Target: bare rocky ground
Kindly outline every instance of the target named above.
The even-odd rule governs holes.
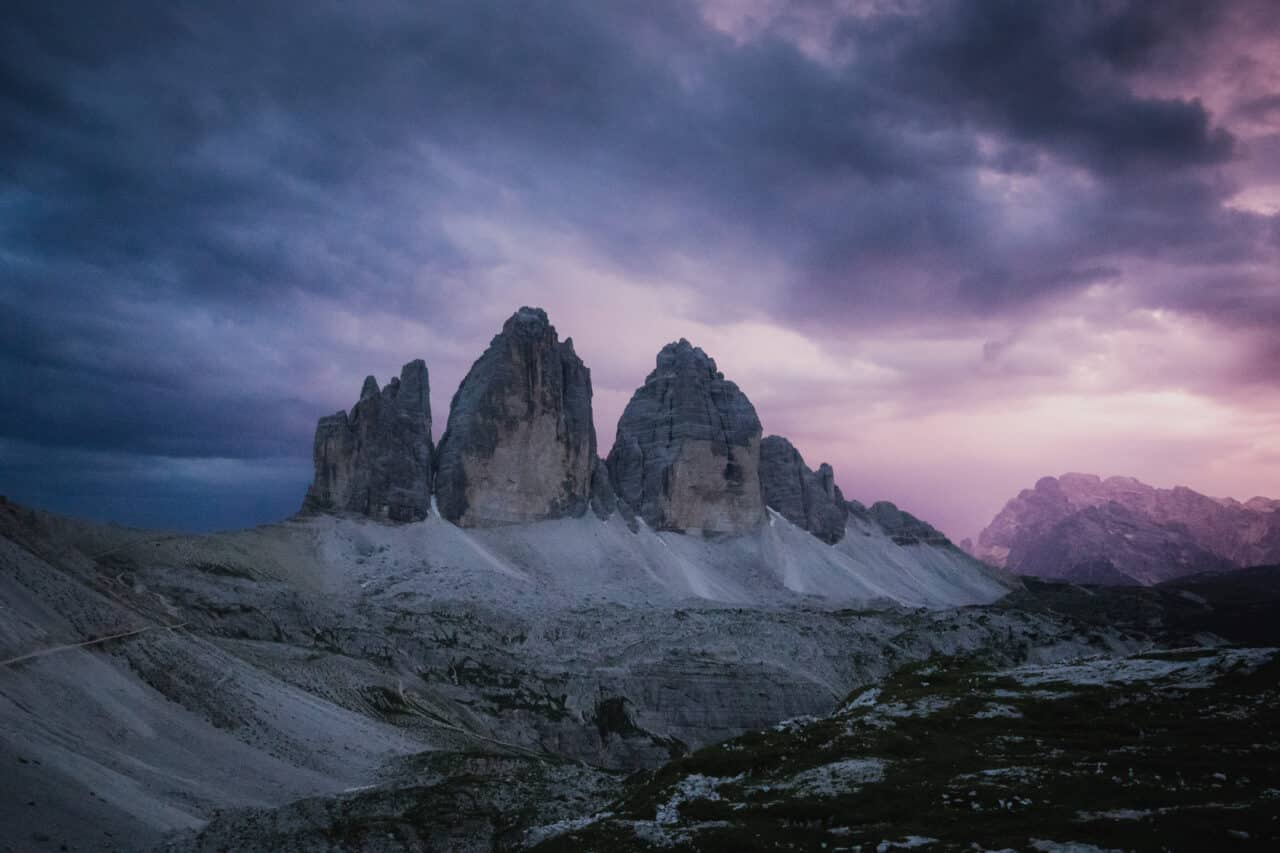
[[[399,527],[331,516],[202,537],[123,530],[52,517],[5,503],[0,517],[0,767],[0,850],[298,850],[505,849],[533,843],[564,844],[574,835],[530,831],[580,821],[628,802],[714,745],[790,718],[828,716],[850,696],[915,662],[981,655],[985,666],[1045,665],[1087,654],[1126,655],[1163,644],[1215,643],[1213,623],[1174,632],[1165,617],[1203,615],[1202,592],[1142,590],[1150,598],[1119,605],[1126,617],[1103,622],[1078,601],[1097,593],[1025,590],[1003,599],[1008,583],[947,546],[903,543],[854,518],[843,540],[833,547],[775,517],[753,535],[716,538],[629,530],[621,519],[566,519],[515,528],[463,531],[437,518]]]
[[[854,692],[834,715],[788,722],[707,748],[627,785],[626,792],[594,814],[533,828],[524,836],[534,850],[725,850],[789,849],[841,851],[919,849],[928,851],[993,850],[1043,851],[1275,849],[1280,839],[1280,660],[1276,649],[1195,647],[1120,658],[1093,658],[1048,665],[1001,666],[985,654],[938,658],[905,667],[878,686]]]
[[[1008,655],[994,648],[910,663],[875,685],[852,691],[833,714],[787,721],[708,747],[627,781],[623,792],[595,813],[530,828],[520,843],[535,850],[720,850],[951,851],[1275,850],[1280,840],[1280,673],[1280,566],[1189,578],[1156,589],[1083,587],[1032,581],[994,607],[1078,617],[1081,635],[1104,626],[1140,628],[1158,645],[1131,655],[1089,655],[1047,664],[1008,665]]]

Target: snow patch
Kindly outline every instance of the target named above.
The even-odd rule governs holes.
[[[877,706],[874,715],[888,718],[903,719],[908,718],[927,717],[954,705],[956,700],[937,696],[930,696],[911,703],[896,702]]]
[[[580,830],[601,820],[607,819],[613,816],[613,812],[604,811],[593,815],[559,821],[527,830],[524,837],[524,845],[530,847],[537,845],[549,839]]]
[[[840,710],[841,713],[860,708],[870,707],[875,705],[881,693],[880,688],[871,688],[862,692],[855,698],[846,703]]]
[[[1271,648],[1248,648],[1214,651],[1195,649],[1206,653],[1198,657],[1187,659],[1149,658],[1127,658],[1103,659],[1046,666],[1028,666],[1005,671],[1004,675],[1011,677],[1021,685],[1032,687],[1049,684],[1062,683],[1078,686],[1101,686],[1174,679],[1181,688],[1206,688],[1212,685],[1218,676],[1239,668],[1255,668],[1270,659],[1278,650]]]
[[[1032,849],[1045,853],[1123,853],[1123,851],[1113,848],[1101,848],[1091,844],[1071,841],[1065,842],[1059,842],[1041,839],[1034,839],[1030,841]]]
[[[719,786],[741,780],[743,773],[733,777],[710,777],[700,774],[693,774],[680,780],[668,801],[658,805],[655,816],[655,822],[660,825],[671,825],[679,822],[679,806],[685,802],[700,799],[718,801],[722,799],[718,791]]]
[[[792,790],[797,793],[815,796],[835,796],[853,791],[864,785],[884,781],[886,762],[879,759],[848,759],[827,764],[798,773],[781,783],[771,786],[772,790]]]
[[[1006,767],[988,769],[973,773],[962,774],[955,777],[956,783],[968,783],[980,778],[1001,780],[1006,782],[1033,783],[1040,777],[1041,773],[1038,769],[1026,766],[1010,766]]]
[[[1156,812],[1146,809],[1113,809],[1098,811],[1082,811],[1077,813],[1077,818],[1082,821],[1109,820],[1121,820],[1136,821],[1150,817]]]
[[[876,853],[887,853],[892,850],[899,849],[912,849],[926,846],[937,843],[939,839],[925,836],[909,835],[898,841],[884,840],[879,843],[876,848]]]

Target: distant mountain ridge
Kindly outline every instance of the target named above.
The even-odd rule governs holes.
[[[1008,502],[968,549],[977,558],[1018,573],[1082,582],[1148,585],[1192,574],[1280,562],[1280,500],[1258,496],[1245,501],[1207,496],[1183,486],[1161,490],[1129,477],[1102,478],[1091,474],[1070,473],[1057,477],[1046,477]]]

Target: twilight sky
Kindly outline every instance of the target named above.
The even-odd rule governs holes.
[[[1017,491],[1044,475],[1081,470],[1243,498],[1280,491],[1280,23],[1273,2],[1076,2],[879,0],[568,2],[75,2],[16,0],[0,33],[0,494],[49,509],[124,523],[203,529],[271,521],[295,511],[307,486],[314,419],[353,403],[368,372],[384,381],[414,356],[428,360],[438,434],[457,383],[505,318],[521,304],[542,305],[592,369],[601,453],[611,446],[617,417],[663,343],[682,336],[705,348],[754,401],[767,431],[790,436],[813,466],[829,460],[849,497],[894,500],[958,538],[975,533]]]

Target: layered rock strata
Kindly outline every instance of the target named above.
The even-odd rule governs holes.
[[[759,474],[761,426],[752,404],[733,382],[726,380],[712,359],[683,339],[665,346],[657,356],[656,366],[633,396],[618,423],[615,444],[607,459],[610,479],[619,501],[655,529],[736,532],[754,527],[765,519]]]
[[[588,506],[593,472],[597,463],[595,433],[592,418],[590,373],[574,351],[571,338],[562,342],[542,309],[523,307],[512,316],[465,377],[453,399],[446,429],[438,447],[435,489],[440,515],[462,526],[487,526],[528,522],[582,514]]]
[[[312,455],[316,474],[303,503],[306,511],[350,512],[390,521],[412,521],[427,517],[433,456],[428,370],[421,358],[404,365],[399,378],[394,378],[382,389],[372,375],[366,378],[359,400],[349,413],[344,410],[318,420]]]
[[[840,490],[834,483],[833,469],[823,462],[816,472],[807,466],[798,450],[785,438],[772,435],[762,439],[760,457],[760,473],[762,496],[766,504],[791,522],[829,543],[837,542],[844,537],[849,508]]]

